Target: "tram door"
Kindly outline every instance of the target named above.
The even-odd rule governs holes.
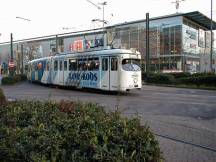
[[[101,78],[101,88],[105,90],[109,90],[113,91],[118,90],[119,77],[118,76],[118,61],[117,57],[102,57],[102,61]]]
[[[58,80],[60,85],[63,85],[64,83],[64,76],[63,65],[64,61],[63,63],[64,60],[59,60],[59,64],[58,73]]]

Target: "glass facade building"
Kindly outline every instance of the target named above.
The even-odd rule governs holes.
[[[209,71],[211,39],[210,24],[210,19],[198,12],[190,12],[192,13],[180,14],[176,14],[154,18],[151,18],[149,24],[149,42],[150,70],[153,72],[196,72]],[[79,51],[85,50],[91,48],[106,46],[111,46],[115,48],[134,49],[138,50],[142,56],[142,61],[143,69],[145,72],[146,58],[146,20],[138,20],[140,21],[126,22],[124,23],[106,27],[103,29],[97,29],[85,31],[61,34],[44,37],[22,40],[18,41],[14,41],[13,45],[14,53],[14,57],[16,61],[17,69],[18,73],[20,69],[20,61],[23,60],[24,64],[33,59],[58,54],[56,53]],[[7,64],[10,58],[10,43],[0,43],[0,54],[1,60],[0,64]],[[212,60],[213,68],[216,62],[216,58],[213,54],[213,62]],[[213,20],[213,30],[216,30],[216,24]],[[21,44],[23,47],[23,51],[21,51]]]

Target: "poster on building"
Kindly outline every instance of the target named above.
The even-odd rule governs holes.
[[[210,48],[211,44],[211,33],[208,31],[206,31],[205,34],[205,44],[206,48]]]
[[[95,47],[104,46],[104,39],[102,38],[98,38],[100,39],[95,39]]]
[[[199,36],[198,43],[199,47],[200,47],[204,48],[205,46],[205,31],[201,29],[199,29]]]
[[[95,48],[94,47],[94,40],[85,40],[85,49]]]
[[[185,25],[183,28],[183,40],[184,40],[182,45],[184,50],[184,52],[196,54],[198,53],[198,32],[197,30]]]
[[[83,40],[75,40],[70,46],[70,51],[82,51],[83,49]]]

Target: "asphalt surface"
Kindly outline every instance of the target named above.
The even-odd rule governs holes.
[[[23,100],[27,99],[42,100],[54,100],[58,101],[63,100],[71,100],[87,102],[95,102],[106,107],[106,111],[120,109],[124,115],[131,117],[132,116],[139,116],[143,124],[147,123],[156,135],[161,147],[162,151],[164,154],[165,161],[172,162],[215,162],[216,160],[216,91],[176,88],[166,87],[150,86],[144,85],[142,90],[133,90],[133,91],[121,94],[108,94],[103,92],[99,92],[86,90],[74,90],[62,89],[55,87],[48,87],[25,82],[11,86],[1,86],[6,96],[10,100]]]

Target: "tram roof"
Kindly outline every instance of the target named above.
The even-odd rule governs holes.
[[[111,48],[107,47],[109,48],[101,48],[89,50],[75,52],[61,53],[54,56],[47,57],[35,59],[30,61],[30,63],[40,61],[46,60],[51,58],[51,57],[55,58],[59,58],[60,59],[65,57],[66,56],[73,56],[73,55],[82,57],[83,56],[89,56],[93,57],[94,56],[98,56],[103,54],[104,55],[121,54],[136,54],[140,55],[140,52],[139,52],[134,49],[129,49],[131,50],[125,49],[115,49]],[[103,53],[100,52],[103,51]]]
[[[87,50],[75,52],[61,53],[54,56],[57,57],[61,56],[74,55],[87,55],[91,53],[94,53],[94,55],[99,55],[101,54],[106,55],[119,53],[122,54],[140,54],[139,52],[134,49],[118,49],[107,47],[105,48],[99,48]],[[100,52],[103,51],[103,53]]]

